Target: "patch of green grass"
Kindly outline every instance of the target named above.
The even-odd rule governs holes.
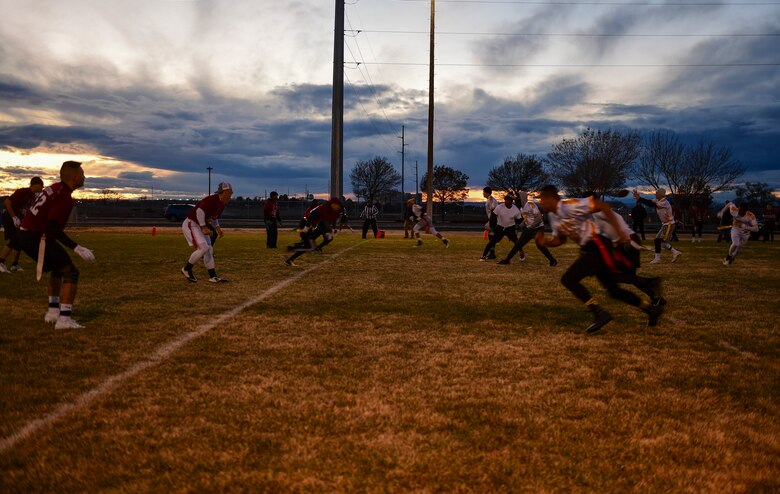
[[[324,254],[305,254],[296,269],[283,266],[284,251],[265,249],[264,238],[255,231],[231,231],[216,244],[217,271],[232,282],[218,285],[207,283],[202,266],[196,268],[197,284],[189,284],[178,272],[190,252],[177,230],[160,229],[156,238],[144,232],[76,231],[80,242],[95,250],[99,262],[84,268],[74,315],[86,328],[62,333],[43,323],[45,285],[35,282],[31,261],[25,273],[0,277],[3,324],[0,334],[0,434],[4,437],[149,357],[157,349],[309,267],[331,260],[278,292],[219,325],[154,366],[119,384],[115,389],[0,454],[0,491],[374,491],[526,491],[750,492],[780,490],[778,315],[779,246],[751,242],[730,269],[719,264],[726,247],[713,241],[679,246],[685,252],[679,263],[644,266],[641,273],[664,276],[668,310],[659,328],[646,328],[643,313],[610,300],[596,282],[587,285],[616,318],[600,336],[587,337],[581,332],[590,321],[588,312],[558,281],[578,252],[571,244],[554,250],[561,264],[553,269],[532,245],[526,249],[528,260],[507,266],[478,262],[483,243],[479,234],[452,234],[449,250],[429,237],[421,250],[399,237],[362,241],[356,236],[339,236]],[[284,232],[281,246],[295,240]]]

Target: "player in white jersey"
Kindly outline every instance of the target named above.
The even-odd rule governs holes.
[[[423,243],[420,232],[428,233],[433,235],[440,239],[446,248],[448,248],[450,243],[448,239],[444,238],[442,234],[435,229],[430,218],[420,205],[414,204],[412,207],[412,211],[416,218],[416,223],[413,228],[413,231],[417,241],[416,247],[421,247]]]
[[[617,233],[619,244],[629,243],[630,239],[620,226],[609,205],[592,197],[562,200],[554,186],[548,185],[540,189],[540,206],[548,212],[554,236],[549,240],[542,237],[541,242],[551,247],[562,245],[569,237],[580,245],[580,255],[564,274],[561,280],[562,284],[587,306],[594,316],[594,321],[586,330],[587,334],[598,333],[613,317],[598,305],[588,290],[581,282],[586,277],[595,276],[606,289],[611,297],[639,308],[648,315],[648,326],[655,326],[664,310],[663,305],[655,306],[649,302],[641,300],[637,295],[620,287],[615,278],[618,271],[616,264],[619,260],[614,254],[611,241],[602,236],[593,214],[603,212],[608,222]]]
[[[658,188],[655,193],[655,199],[649,200],[642,198],[636,190],[633,191],[634,198],[641,203],[650,207],[655,207],[659,219],[662,225],[654,240],[655,248],[655,254],[654,259],[648,264],[657,264],[661,262],[661,251],[662,247],[672,252],[672,263],[676,262],[683,252],[673,248],[670,242],[674,235],[676,227],[672,206],[666,198],[666,191],[662,188]]]
[[[512,257],[519,252],[521,261],[525,260],[525,254],[522,249],[531,239],[536,239],[544,236],[544,228],[543,213],[537,204],[533,201],[527,200],[527,193],[521,192],[518,199],[522,206],[520,210],[522,217],[522,229],[520,237],[513,248],[505,258],[497,263],[499,264],[506,265],[510,264]],[[535,243],[537,247],[548,260],[551,267],[557,266],[557,261],[546,247],[541,245],[537,239]]]
[[[488,233],[488,241],[491,242],[496,233],[496,219],[493,213],[495,209],[499,204],[498,200],[492,196],[492,189],[489,187],[483,187],[483,196],[486,200],[485,205],[487,220],[488,220],[485,225],[485,229]],[[486,257],[488,259],[496,259],[495,249],[491,248]]]
[[[504,195],[504,203],[498,205],[493,209],[493,214],[496,218],[496,224],[494,228],[494,232],[484,250],[480,261],[484,261],[488,259],[489,252],[493,252],[495,258],[495,248],[496,244],[506,237],[515,245],[518,240],[516,233],[516,223],[523,218],[520,211],[513,203],[514,197],[510,194]]]
[[[740,249],[746,245],[750,238],[751,233],[759,231],[758,224],[755,215],[747,209],[747,205],[743,203],[736,205],[733,203],[727,203],[725,207],[717,214],[719,218],[726,214],[730,214],[733,218],[733,222],[731,230],[731,236],[732,242],[727,255],[723,260],[723,264],[729,266],[732,264]]]

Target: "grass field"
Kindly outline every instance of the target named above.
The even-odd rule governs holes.
[[[700,244],[680,243],[681,261],[642,267],[642,273],[664,276],[668,309],[658,328],[646,328],[643,313],[610,300],[595,283],[588,284],[615,319],[601,335],[584,336],[591,315],[558,282],[577,252],[572,244],[553,250],[561,265],[552,269],[531,245],[526,262],[503,266],[477,261],[484,244],[479,233],[452,233],[450,250],[429,236],[422,250],[392,231],[387,239],[361,241],[358,235],[339,236],[324,254],[303,255],[296,269],[282,266],[283,252],[264,249],[265,238],[256,231],[231,231],[216,244],[217,271],[232,282],[210,285],[201,264],[194,270],[200,281],[192,286],[178,272],[190,252],[177,229],[157,231],[71,230],[76,241],[93,249],[99,261],[89,266],[77,260],[83,275],[74,315],[86,328],[62,333],[43,323],[45,284],[35,282],[32,261],[25,259],[26,272],[0,276],[0,445],[0,492],[660,492],[780,492],[780,244],[750,243],[730,269],[719,263],[727,248],[711,239]],[[282,248],[294,239],[288,232],[279,240]]]

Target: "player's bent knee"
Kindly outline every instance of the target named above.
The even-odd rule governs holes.
[[[72,263],[63,267],[58,271],[62,279],[63,283],[77,284],[79,279],[80,273],[76,266]]]

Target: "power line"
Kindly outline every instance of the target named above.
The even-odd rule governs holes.
[[[370,114],[366,109],[358,97],[357,101],[360,106],[363,110],[372,126],[376,132],[378,136],[382,139],[384,143],[387,147],[391,154],[393,153],[392,147],[386,139],[384,134],[379,130],[376,124]],[[346,72],[344,74],[348,84],[357,95],[357,91],[349,78]]]
[[[515,33],[493,32],[443,32],[437,31],[436,35],[462,35],[485,36],[506,36],[529,37],[780,37],[780,33],[744,33],[722,34],[709,34],[705,33],[699,34],[606,34],[580,33]],[[427,31],[380,30],[355,30],[355,36],[362,33],[403,34],[429,35]]]
[[[642,68],[665,67],[774,67],[780,66],[780,62],[776,63],[731,63],[709,64],[488,64],[466,63],[437,63],[436,66],[461,67],[517,67],[586,68]],[[362,62],[363,64],[370,65],[421,66],[428,66],[428,63],[403,62]],[[359,64],[361,62],[350,62]]]
[[[666,7],[685,7],[722,6],[780,6],[779,2],[760,2],[756,1],[746,2],[704,2],[690,3],[686,2],[672,3],[644,2],[597,1],[587,2],[561,1],[520,0],[437,0],[441,3],[459,3],[482,4],[510,4],[533,5],[562,5],[585,6],[597,5],[618,6]],[[427,3],[431,0],[395,0],[400,2],[419,3]]]

